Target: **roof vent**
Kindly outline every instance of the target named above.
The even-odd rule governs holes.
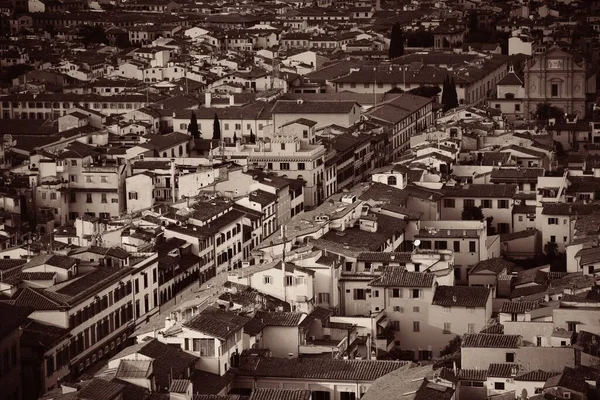
[[[456,303],[457,301],[457,297],[454,295],[452,298],[453,303]]]

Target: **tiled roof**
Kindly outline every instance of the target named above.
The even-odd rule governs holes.
[[[0,341],[6,337],[23,325],[27,320],[28,315],[33,311],[33,309],[18,307],[11,305],[0,303],[0,315],[2,319],[2,323],[0,323]]]
[[[485,271],[495,272],[495,274],[499,274],[505,269],[509,270],[506,272],[510,273],[515,264],[509,261],[499,258],[490,258],[492,259],[485,260],[478,263],[470,272],[470,274],[479,273]]]
[[[486,334],[503,334],[504,332],[504,326],[501,324],[495,324],[493,325],[492,325],[482,329],[479,333]]]
[[[330,316],[333,315],[333,311],[328,309],[316,306],[310,314],[309,314],[301,321],[300,326],[302,328],[307,328],[314,320],[319,320],[323,322],[329,319]]]
[[[255,336],[262,332],[265,326],[260,320],[256,318],[251,318],[244,326],[244,333],[245,333],[251,336]]]
[[[307,315],[303,313],[293,312],[273,312],[257,311],[254,318],[257,319],[267,326],[276,326],[295,327],[299,325],[303,318]]]
[[[549,378],[544,386],[544,389],[549,388],[555,387],[559,387],[571,390],[575,392],[583,393],[584,395],[587,394],[588,385],[585,380],[584,376],[578,371],[574,369],[569,367],[565,367],[562,373],[556,376]]]
[[[58,310],[68,308],[68,303],[69,297],[43,289],[26,288],[18,295],[13,304],[17,306],[27,307],[31,307],[37,310]]]
[[[22,327],[23,333],[21,337],[21,344],[26,345],[29,347],[40,347],[47,351],[59,342],[68,338],[71,330],[41,323],[33,320],[28,320]],[[3,316],[3,321],[5,317],[0,306],[0,312]]]
[[[397,361],[349,360],[312,358],[297,358],[293,359],[281,358],[263,358],[249,357],[238,370],[238,376],[260,376],[276,378],[319,379],[350,381],[372,381],[403,366],[407,362]]]
[[[72,267],[77,263],[77,259],[71,257],[58,255],[42,255],[32,258],[24,267],[25,270],[29,268],[37,266],[46,264],[58,268],[64,269],[68,269]]]
[[[514,373],[518,370],[514,368],[517,367],[513,364],[507,363],[491,363],[488,368],[487,375],[488,377],[492,377],[509,378]]]
[[[540,307],[539,302],[533,301],[508,301],[503,303],[499,313],[514,313],[521,314],[529,311],[534,310]]]
[[[576,215],[580,216],[593,214],[600,211],[600,204],[590,203],[591,204],[577,203],[547,203],[543,205],[542,213],[543,215],[558,216],[563,216]]]
[[[239,315],[213,307],[209,307],[196,316],[184,323],[184,327],[197,331],[216,338],[224,340],[237,331],[243,328],[250,318]]]
[[[415,272],[408,271],[403,267],[397,267],[389,266],[384,268],[381,276],[373,280],[369,285],[378,287],[432,287],[435,276],[433,273]]]
[[[169,390],[170,393],[186,393],[190,381],[186,379],[175,379],[171,381],[171,384]]]
[[[492,183],[499,182],[506,182],[510,181],[515,182],[529,182],[529,181],[537,183],[537,178],[543,176],[545,170],[542,168],[525,168],[521,169],[509,168],[504,168],[500,169],[492,169],[490,179]]]
[[[391,262],[406,263],[410,263],[411,259],[412,253],[408,252],[362,252],[357,256],[357,261],[376,262],[384,262],[388,263]]]
[[[490,289],[485,287],[471,286],[436,286],[432,304],[445,307],[485,307],[489,297]]]
[[[122,360],[119,364],[116,373],[116,378],[121,379],[147,379],[152,372],[152,368],[153,360]]]
[[[282,100],[278,100],[275,104],[272,110],[272,114],[349,114],[357,103],[353,101],[304,101]]]
[[[521,342],[521,337],[517,335],[489,334],[480,334],[468,334],[463,337],[462,347],[469,348],[518,348]]]
[[[408,194],[406,191],[384,184],[378,182],[374,182],[359,198],[361,200],[367,201],[371,200],[377,202],[389,203],[398,205],[402,205],[408,196]]]
[[[517,286],[525,284],[534,283],[540,285],[546,284],[548,281],[548,273],[542,270],[548,268],[547,264],[546,266],[543,266],[520,271],[517,274],[517,276],[513,283],[514,286]]]
[[[444,197],[450,198],[454,197],[461,198],[512,198],[517,190],[517,184],[469,184],[461,187],[447,187],[443,189]]]
[[[310,400],[312,394],[311,390],[295,389],[281,389],[261,388],[257,388],[253,390],[249,400]]]
[[[87,385],[77,392],[78,398],[82,399],[91,400],[103,400],[115,398],[118,394],[122,392],[125,386],[114,382],[108,381],[102,379],[94,378]]]
[[[460,380],[483,381],[487,380],[487,370],[464,369],[461,369],[458,373],[458,379]]]
[[[515,380],[524,381],[541,382],[545,382],[552,377],[560,374],[556,372],[548,372],[540,370],[535,370],[523,374],[518,376],[514,378]]]

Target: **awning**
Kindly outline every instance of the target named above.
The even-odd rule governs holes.
[[[389,325],[390,321],[390,319],[386,317],[382,319],[377,322],[378,323],[376,324],[384,329]]]

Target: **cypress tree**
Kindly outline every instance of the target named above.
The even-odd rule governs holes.
[[[192,110],[190,121],[188,128],[188,131],[191,136],[195,139],[200,139],[200,133],[198,127],[197,118],[194,112]]]
[[[449,107],[450,109],[458,107],[459,103],[458,98],[455,81],[454,82],[454,78],[450,78],[449,83],[450,92],[449,90],[450,96],[448,100],[449,102]]]
[[[251,128],[250,133],[250,142],[251,144],[255,144],[256,140],[256,139],[253,133],[253,131]]]
[[[220,140],[221,138],[221,131],[219,119],[217,114],[215,113],[213,125],[213,139],[216,140]]]
[[[233,142],[234,144],[237,143],[237,134],[235,131],[233,137]]]
[[[402,30],[399,23],[395,23],[392,28],[390,37],[389,56],[390,60],[404,55],[404,50],[403,35]]]
[[[448,102],[449,92],[449,77],[447,74],[444,79],[442,91],[441,104],[444,106],[443,109],[444,112],[448,110],[446,106]]]

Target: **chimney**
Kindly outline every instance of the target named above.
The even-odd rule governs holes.
[[[210,92],[206,92],[205,95],[205,107],[210,108],[212,105],[212,93]]]

